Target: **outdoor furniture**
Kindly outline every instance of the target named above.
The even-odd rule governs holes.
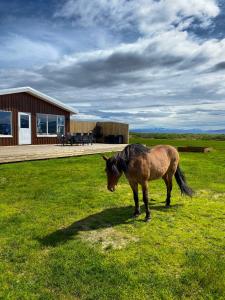
[[[94,135],[91,131],[89,134],[89,143],[92,145],[95,141],[96,143]]]
[[[73,143],[72,139],[72,137],[71,133],[67,133],[66,136],[66,143],[71,145],[71,147]]]
[[[65,135],[64,135],[60,133],[58,133],[57,136],[57,144],[64,145],[65,141]]]
[[[89,134],[87,133],[83,133],[83,137],[82,135],[83,141],[83,146],[85,144],[89,144],[90,143],[89,138]]]
[[[73,133],[72,138],[72,144],[79,144],[77,145],[82,144],[83,144],[83,138],[81,133]]]
[[[67,133],[66,135],[59,133],[57,135],[57,143],[63,146],[66,144],[70,143],[71,145],[71,137],[70,133]]]
[[[72,146],[73,144],[82,145],[89,144],[93,144],[94,140],[94,136],[92,132],[88,133],[74,133],[72,134],[68,132],[68,133],[64,135],[62,134],[57,134],[57,140],[58,144],[64,145],[69,144]]]
[[[66,135],[59,133],[57,135],[57,143],[63,146],[66,144],[68,144],[72,145],[72,138],[70,133],[64,134]]]

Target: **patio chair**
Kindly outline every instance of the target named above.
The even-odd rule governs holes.
[[[89,134],[87,133],[83,133],[83,141],[82,141],[84,146],[84,144],[89,144],[90,143]]]
[[[64,135],[63,146],[66,144],[70,144],[72,147],[72,136],[70,132],[67,132],[65,136]]]
[[[93,132],[90,132],[89,135],[89,143],[92,145],[95,141],[94,135]]]
[[[73,133],[72,137],[73,139],[73,143],[76,144],[83,144],[83,138],[81,133]]]
[[[65,142],[65,135],[61,133],[58,133],[57,136],[57,144],[61,144],[59,145],[63,146]]]

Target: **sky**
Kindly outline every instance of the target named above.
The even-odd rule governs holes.
[[[161,128],[214,130],[225,129],[225,0],[55,0],[0,0],[0,89],[26,86],[30,86],[79,110],[76,119],[102,121],[106,120],[130,123],[130,128]]]

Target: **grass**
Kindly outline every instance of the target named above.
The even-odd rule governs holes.
[[[173,139],[178,140],[206,140],[213,141],[211,140],[225,141],[225,134],[203,134],[179,133],[139,133],[131,132],[130,134],[131,136],[139,138],[139,137],[151,139],[164,139],[169,140]]]
[[[165,191],[164,183],[160,180],[150,183],[150,197],[155,200],[150,202],[153,220],[149,223],[144,223],[144,208],[141,216],[135,220],[131,218],[133,207],[132,193],[125,179],[122,179],[115,193],[107,192],[104,170],[104,162],[99,155],[4,165],[0,165],[0,299],[153,299],[225,299],[225,243],[224,239],[225,225],[225,142],[205,140],[173,140],[141,138],[135,134],[131,141],[151,145],[163,143],[177,145],[194,145],[213,146],[214,152],[204,154],[181,153],[181,167],[185,172],[190,185],[197,192],[193,199],[181,197],[178,188],[174,185],[171,209],[164,209]]]

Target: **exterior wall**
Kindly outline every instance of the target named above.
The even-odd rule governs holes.
[[[124,144],[128,144],[129,142],[129,125],[125,123],[111,122],[97,122],[97,126],[98,125],[102,127],[102,132],[104,137],[110,135],[122,135],[123,137],[123,142]]]
[[[124,140],[122,141],[126,144],[129,143],[129,125],[125,123],[113,122],[88,122],[71,119],[70,124],[71,133],[72,132],[76,132],[83,133],[91,131],[94,131],[96,127],[97,126],[101,127],[103,136],[102,135],[102,139],[98,141],[100,142],[104,142],[104,137],[108,136],[109,135],[122,135]]]
[[[12,111],[12,133],[13,137],[8,138],[4,137],[0,137],[0,145],[4,146],[5,145],[18,145],[18,112],[24,112],[31,113],[31,128],[32,140],[31,144],[52,144],[57,143],[57,137],[37,137],[36,128],[36,114],[39,113],[47,114],[64,115],[65,117],[65,132],[70,132],[70,113],[60,108],[33,96],[27,93],[17,93],[15,94],[0,95],[0,110]]]
[[[70,122],[70,129],[72,133],[86,133],[91,131],[95,131],[94,130],[96,126],[97,122],[88,122],[72,120]]]

